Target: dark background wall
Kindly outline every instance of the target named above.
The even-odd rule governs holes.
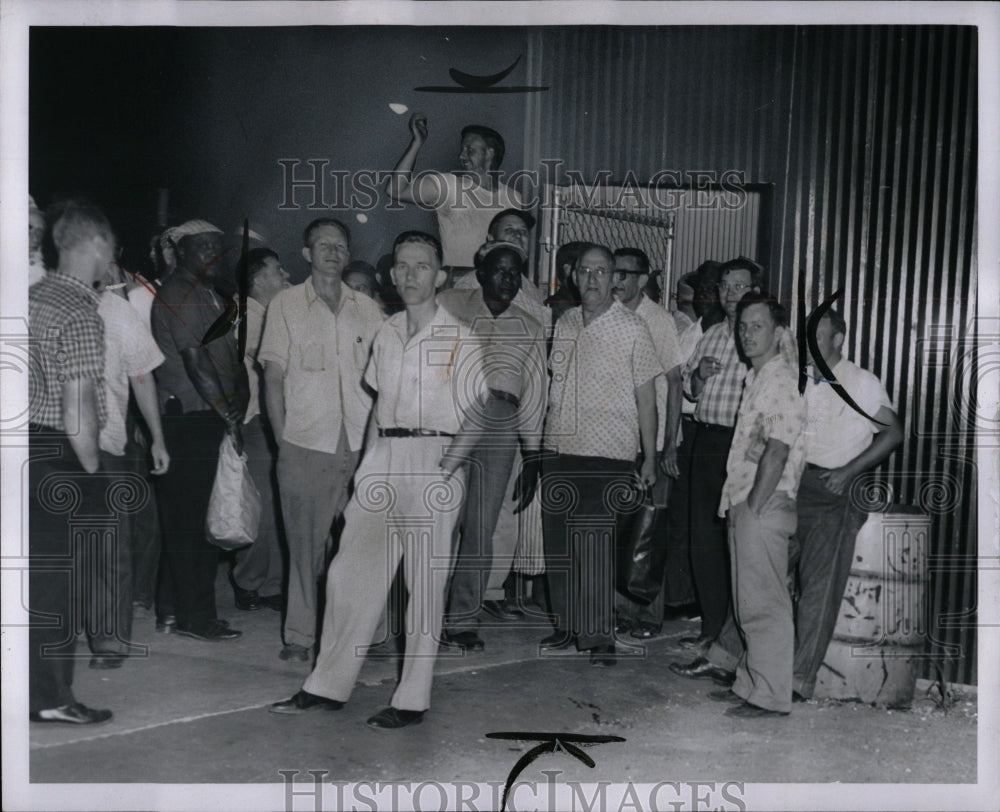
[[[330,210],[319,201],[313,210],[313,190],[299,187],[287,202],[286,171],[301,179],[315,176],[309,160],[325,160],[324,201],[340,210],[353,233],[352,256],[374,262],[404,228],[436,229],[434,215],[411,206],[398,211],[386,210],[386,199],[361,212],[373,195],[361,190],[355,208],[340,202],[333,172],[389,171],[408,143],[408,112],[399,116],[388,107],[391,102],[428,114],[430,135],[416,168],[457,169],[460,129],[467,123],[483,123],[504,133],[509,158],[503,168],[519,169],[523,152],[524,102],[521,95],[457,96],[414,92],[414,86],[452,85],[448,67],[489,75],[508,66],[524,51],[525,29],[455,29],[301,27],[273,29],[32,29],[31,51],[30,175],[32,192],[43,206],[56,190],[83,190],[112,210],[133,262],[143,262],[141,243],[156,221],[157,188],[169,189],[170,225],[194,217],[206,218],[228,232],[245,218],[274,245],[297,282],[308,270],[299,254],[302,230],[310,220]],[[506,81],[522,85],[523,63]],[[280,160],[300,162],[288,171],[278,164]],[[360,212],[369,218],[363,225],[355,215]]]
[[[125,260],[142,265],[142,246],[156,219],[156,188],[170,189],[170,224],[200,215],[228,230],[247,216],[280,252],[296,279],[303,278],[299,232],[314,215],[308,188],[296,191],[297,210],[282,210],[284,176],[278,160],[300,160],[300,178],[311,173],[307,159],[328,159],[328,170],[390,169],[408,141],[406,120],[387,106],[396,102],[428,113],[432,133],[417,167],[454,168],[459,129],[472,120],[494,126],[507,138],[506,170],[537,169],[549,158],[590,178],[602,170],[646,180],[661,170],[743,173],[747,182],[774,184],[767,266],[772,290],[807,311],[840,288],[849,325],[849,356],[880,376],[908,425],[905,446],[867,482],[873,507],[889,501],[917,504],[932,517],[929,651],[944,661],[947,678],[975,681],[975,511],[974,422],[969,393],[976,371],[970,360],[975,333],[976,30],[956,27],[760,27],[531,28],[33,29],[31,39],[30,188],[43,206],[59,190],[86,192],[107,206],[130,248]],[[433,216],[410,207],[390,212],[381,200],[363,225],[347,210],[356,256],[374,262],[402,227],[433,228]],[[522,95],[421,94],[414,86],[450,84],[448,67],[483,75],[501,70],[520,56],[522,60],[503,85],[549,85],[548,92]]]

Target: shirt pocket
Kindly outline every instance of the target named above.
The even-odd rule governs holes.
[[[305,371],[322,371],[326,369],[325,356],[325,348],[322,342],[306,341],[300,347],[300,368]]]
[[[370,352],[364,341],[363,337],[359,335],[353,338],[352,342],[353,356],[355,367],[359,370],[364,371],[367,365]]]

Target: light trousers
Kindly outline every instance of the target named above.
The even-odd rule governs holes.
[[[344,702],[349,700],[369,646],[385,610],[387,596],[400,560],[409,597],[405,614],[405,647],[402,675],[390,704],[401,710],[423,711],[429,707],[434,664],[439,644],[446,590],[452,563],[452,534],[461,512],[464,496],[464,476],[460,470],[447,480],[438,466],[449,439],[440,437],[412,438],[378,438],[368,450],[355,476],[355,491],[345,511],[340,547],[327,572],[325,609],[319,652],[314,669],[303,686],[307,692]]]

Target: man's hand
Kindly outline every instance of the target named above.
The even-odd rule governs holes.
[[[227,427],[226,432],[231,438],[237,454],[239,455],[243,455],[243,440],[239,422],[227,422]]]
[[[821,473],[819,477],[830,491],[838,496],[843,494],[844,490],[854,478],[854,472],[850,466],[842,466],[842,467],[834,469]]]
[[[643,458],[639,471],[639,478],[645,488],[651,488],[654,484],[656,480],[656,458],[651,455]]]
[[[170,462],[170,458],[163,440],[163,438],[153,440],[151,448],[151,454],[153,463],[153,467],[149,472],[154,475],[162,475],[168,471]]]
[[[444,454],[439,463],[439,467],[443,472],[445,480],[449,480],[462,464],[464,462],[464,458],[455,453],[450,447]]]
[[[699,362],[698,371],[698,375],[703,381],[707,381],[711,377],[719,373],[722,368],[721,362],[716,358],[712,356],[703,356]]]
[[[672,443],[666,443],[659,460],[660,470],[666,475],[674,479],[679,478],[680,473],[677,461],[677,451],[676,444]]]
[[[523,453],[521,469],[514,486],[514,495],[515,507],[512,514],[516,515],[526,509],[532,501],[536,491],[541,471],[541,451],[527,451]]]
[[[428,124],[426,114],[415,112],[411,117],[409,121],[409,127],[413,141],[418,145],[422,146],[426,140],[428,133]]]

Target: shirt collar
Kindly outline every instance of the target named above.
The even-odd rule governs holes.
[[[100,299],[101,293],[75,277],[65,273],[54,270],[49,272],[48,278],[59,284],[66,286],[84,295],[95,304],[99,303]]]
[[[304,288],[307,307],[311,308],[316,301],[322,301],[316,291],[311,274],[306,280],[304,284]],[[341,281],[340,283],[341,289],[341,300],[340,309],[342,309],[345,300],[355,301],[355,296],[356,292]]]

